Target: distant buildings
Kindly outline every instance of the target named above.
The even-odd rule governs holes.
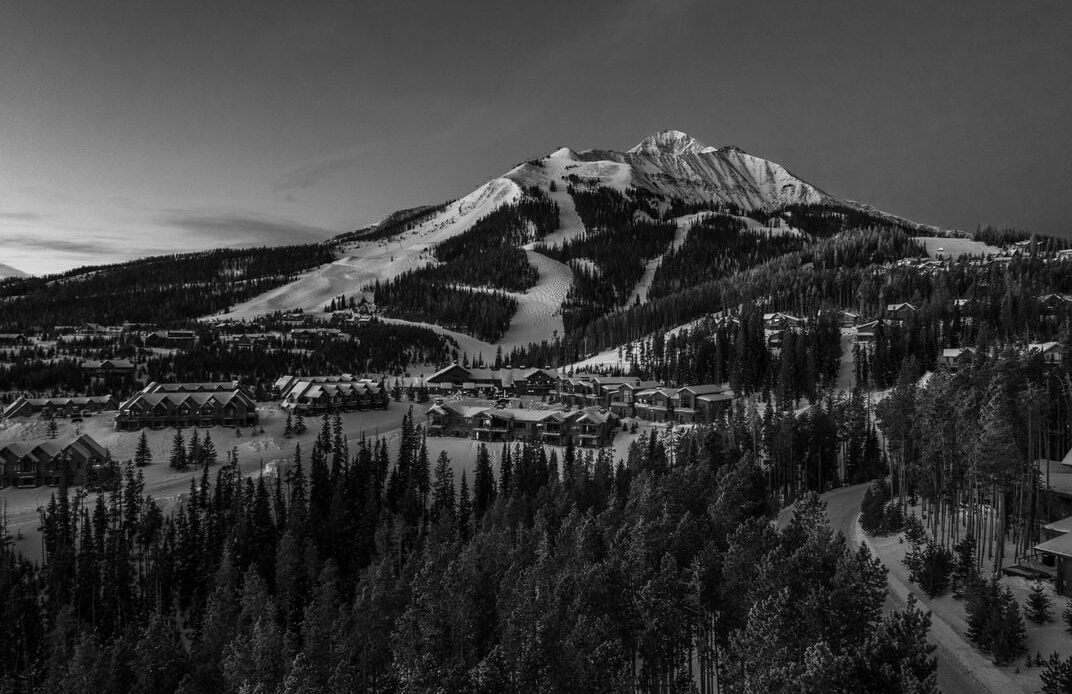
[[[3,418],[26,417],[37,415],[46,418],[72,418],[90,416],[102,411],[113,410],[117,408],[117,401],[110,396],[78,397],[18,398],[3,411]]]
[[[462,437],[490,443],[524,441],[553,445],[564,445],[569,438],[577,446],[589,448],[605,446],[611,444],[619,426],[619,417],[608,410],[594,407],[571,411],[556,409],[528,409],[491,406],[483,407],[440,402],[426,412],[428,435]]]
[[[116,430],[136,430],[144,428],[234,426],[241,427],[255,425],[258,420],[255,402],[246,390],[236,382],[208,383],[158,383],[154,382],[121,404],[115,419]]]
[[[33,442],[14,442],[0,447],[0,486],[35,487],[43,484],[58,485],[66,467],[68,483],[75,485],[84,484],[88,481],[101,480],[106,474],[105,468],[109,459],[108,451],[90,436],[84,434],[65,444],[52,440]]]
[[[375,409],[387,409],[389,402],[389,396],[382,382],[364,378],[357,378],[348,374],[337,376],[322,376],[308,377],[284,376],[277,380],[273,387],[273,394],[280,399],[282,408],[303,415],[315,415],[332,412]]]
[[[555,372],[547,369],[529,368],[511,369],[468,368],[457,364],[453,364],[435,373],[425,381],[431,387],[448,387],[474,393],[481,391],[486,391],[512,395],[544,395],[553,392],[559,379]]]

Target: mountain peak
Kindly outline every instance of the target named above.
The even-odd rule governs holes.
[[[632,148],[628,150],[627,154],[665,155],[680,156],[686,154],[697,154],[715,152],[716,148],[705,145],[684,132],[676,130],[664,130],[649,136]]]

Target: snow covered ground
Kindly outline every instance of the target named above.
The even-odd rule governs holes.
[[[928,254],[933,257],[938,257],[940,248],[942,257],[955,259],[965,255],[995,255],[1000,253],[1002,249],[972,239],[962,238],[927,237],[913,237],[924,245]]]
[[[526,292],[510,294],[519,301],[519,306],[506,333],[499,342],[504,352],[536,342],[552,339],[553,334],[564,335],[564,327],[561,312],[561,306],[572,284],[573,274],[569,266],[531,250],[527,250],[528,261],[539,271],[538,284]]]
[[[354,243],[346,248],[344,256],[331,263],[312,270],[294,281],[236,306],[228,313],[208,318],[248,319],[278,310],[300,308],[306,311],[321,311],[336,295],[358,295],[364,286],[376,280],[386,280],[427,263],[432,259],[431,250],[436,244],[466,231],[479,219],[502,205],[514,202],[521,196],[521,189],[512,180],[496,178],[481,186],[469,195],[450,204],[442,211],[412,230],[387,239]]]
[[[656,272],[661,264],[666,253],[648,260],[644,272],[625,305],[630,307],[636,303],[646,303],[648,299],[648,294]],[[675,218],[674,222],[676,226],[675,235],[667,252],[676,251],[683,245],[687,238],[690,229],[695,222],[706,215],[706,213],[699,213]]]

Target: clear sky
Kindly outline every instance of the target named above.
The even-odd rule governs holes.
[[[625,149],[657,129],[678,128],[711,145],[732,144],[778,162],[831,194],[867,202],[921,222],[970,229],[983,223],[1072,235],[1072,2],[1065,0],[924,2],[651,0],[647,2],[438,0],[374,2],[0,0],[0,261],[35,274],[156,253],[220,246],[300,242],[364,226],[397,209],[461,196],[492,176],[563,145]]]

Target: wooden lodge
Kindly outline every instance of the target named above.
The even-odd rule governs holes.
[[[484,407],[447,403],[438,403],[427,410],[427,428],[429,436],[446,436],[467,438],[490,443],[526,441],[551,445],[564,445],[569,438],[577,446],[591,448],[611,445],[619,426],[619,417],[605,408],[594,407],[571,411],[556,409],[533,409],[498,407]]]
[[[297,414],[312,415],[345,411],[376,409],[387,409],[389,405],[389,395],[383,382],[365,378],[357,378],[349,374],[336,376],[323,376],[307,377],[285,376],[277,380],[273,387],[274,394],[281,399],[281,407]]]
[[[89,481],[102,480],[108,472],[106,468],[109,460],[108,451],[89,435],[84,434],[65,444],[52,440],[33,442],[14,442],[0,447],[0,482],[1,486],[36,487],[45,484],[56,486],[61,482],[62,476],[66,470],[68,484],[81,485]]]
[[[59,418],[66,419],[90,416],[103,411],[116,410],[118,403],[112,395],[87,397],[62,397],[32,398],[20,397],[4,409],[2,418],[24,418],[38,415],[45,418]]]
[[[145,428],[233,426],[240,427],[255,425],[258,420],[255,402],[246,390],[236,382],[225,383],[158,383],[154,382],[121,404],[115,419],[116,430],[136,430]]]

